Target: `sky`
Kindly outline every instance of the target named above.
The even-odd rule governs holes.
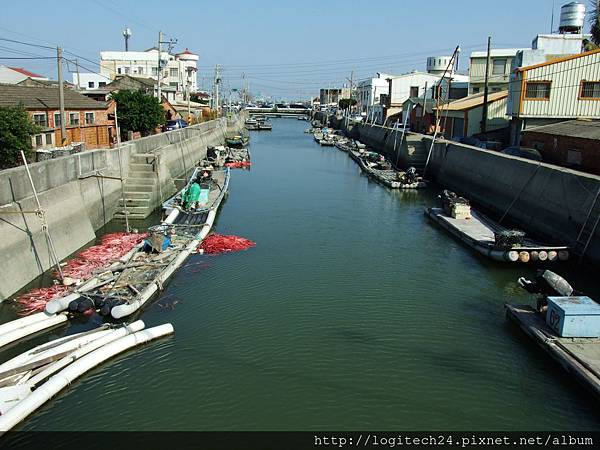
[[[306,99],[318,94],[319,87],[339,86],[352,76],[354,81],[369,78],[379,71],[396,74],[417,70],[425,71],[427,56],[450,55],[458,44],[461,48],[460,69],[467,70],[469,53],[485,49],[488,35],[492,38],[492,48],[529,47],[537,33],[549,33],[554,4],[556,29],[561,6],[571,0],[505,0],[501,2],[485,0],[401,0],[376,2],[345,0],[180,1],[84,0],[64,0],[55,2],[28,0],[25,8],[22,2],[3,3],[0,19],[0,38],[53,47],[59,45],[64,48],[66,57],[79,59],[84,71],[98,71],[99,52],[103,50],[124,50],[123,28],[128,27],[132,30],[130,50],[144,50],[156,45],[159,30],[169,38],[177,39],[176,52],[187,48],[200,55],[198,76],[200,87],[210,91],[216,63],[221,65],[224,92],[241,88],[246,81],[252,94],[290,100]],[[0,39],[0,64],[23,67],[56,80],[55,51]],[[64,71],[74,71],[74,64],[67,64]],[[5,59],[40,57],[49,59]],[[71,80],[71,73],[65,73],[65,79]]]

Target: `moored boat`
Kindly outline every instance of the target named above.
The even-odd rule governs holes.
[[[378,153],[354,149],[347,146],[350,157],[356,161],[364,173],[375,180],[389,188],[394,189],[403,189],[407,190],[416,189],[421,189],[427,187],[427,182],[417,174],[416,169],[410,168],[406,171],[398,171],[393,169],[391,163]]]
[[[226,136],[225,141],[227,146],[237,148],[241,148],[247,146],[249,142],[249,138],[247,135],[243,134],[234,134],[236,135]]]

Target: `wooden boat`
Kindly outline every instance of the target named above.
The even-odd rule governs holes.
[[[334,146],[334,141],[331,136],[324,134],[323,137],[324,138],[320,140],[319,143],[322,146]]]
[[[389,162],[384,159],[380,162],[374,162],[368,159],[372,155],[377,155],[381,158],[381,155],[371,152],[360,151],[349,147],[348,152],[351,158],[355,160],[364,173],[368,176],[387,187],[393,189],[402,189],[407,190],[426,188],[428,183],[411,171],[404,172],[394,170]]]
[[[133,347],[174,332],[171,323],[147,329],[142,321],[135,322],[112,330],[105,325],[93,330],[65,337],[40,345],[9,360],[0,365],[0,435],[12,429],[45,403],[80,376],[108,359]]]
[[[324,136],[323,133],[320,131],[315,131],[313,134],[314,138],[317,143],[320,143],[321,139],[322,141]]]
[[[164,211],[168,214],[167,219],[160,224],[149,229],[151,236],[141,245],[135,248],[121,264],[110,266],[96,281],[92,286],[77,291],[67,296],[49,301],[45,311],[54,313],[68,309],[82,312],[91,308],[104,315],[118,319],[132,314],[141,308],[166,282],[208,234],[213,224],[219,207],[228,190],[230,175],[229,169],[213,171],[211,180],[201,183],[201,201],[197,208],[190,210],[185,210],[182,205],[183,192],[205,167],[196,167],[187,186],[163,204]]]
[[[256,130],[271,131],[272,129],[272,125],[271,123],[267,121],[262,121],[264,122],[258,122]]]
[[[518,243],[506,245],[499,241],[502,236],[515,231],[506,228],[479,212],[472,209],[463,217],[453,217],[448,208],[427,208],[426,213],[430,219],[441,226],[467,245],[480,253],[497,261],[515,262],[562,261],[569,259],[569,249],[565,246],[553,246],[540,243],[524,237],[524,233],[521,233],[522,237]]]

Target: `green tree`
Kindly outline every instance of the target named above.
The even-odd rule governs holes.
[[[22,164],[20,152],[24,151],[28,159],[31,154],[32,146],[32,135],[39,132],[39,128],[32,122],[27,112],[23,106],[18,106],[0,107],[0,168],[4,169]]]
[[[357,104],[357,99],[343,98],[339,100],[338,104],[341,109],[348,109],[348,108]]]
[[[591,5],[591,12],[589,17],[591,27],[592,41],[596,46],[600,46],[600,23],[599,6],[596,1],[592,1],[590,7]]]
[[[157,98],[136,90],[121,90],[111,94],[111,98],[117,103],[117,112],[118,122],[122,135],[130,131],[135,132],[139,132],[144,136],[148,135],[159,126],[165,124],[165,111],[162,107]]]

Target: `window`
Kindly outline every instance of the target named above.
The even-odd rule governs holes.
[[[152,76],[157,76],[158,74],[158,68],[156,67],[152,67]]]
[[[88,88],[94,88],[95,86],[95,82],[91,81],[89,82],[88,83]]]
[[[139,66],[138,69],[138,74],[144,74],[144,68],[141,66]]]
[[[53,133],[46,133],[45,136],[46,145],[52,145],[53,143]]]
[[[39,134],[37,135],[35,135],[35,147],[39,147],[43,146],[43,135]]]
[[[46,127],[48,126],[47,115],[44,113],[36,113],[38,114],[33,114],[33,121],[37,126]]]
[[[69,124],[72,126],[78,126],[79,124],[79,113],[69,113]]]
[[[118,69],[117,67],[117,72],[118,74],[122,74],[122,69],[120,66]]]
[[[600,81],[582,81],[582,85],[580,99],[600,99]]]
[[[178,75],[178,68],[170,68],[169,72],[169,76],[172,77],[177,77]]]
[[[411,86],[410,89],[410,97],[418,97],[419,95],[419,87],[417,86]]]
[[[480,92],[480,88],[478,87],[473,87],[472,89],[472,93],[475,94],[476,94]]]
[[[177,88],[178,87],[178,83],[176,82],[171,82],[170,81],[169,86]]]
[[[100,88],[105,87],[107,83],[102,81],[98,83],[98,87]]]
[[[130,72],[130,68],[129,67],[125,67],[124,69],[124,73],[127,74],[131,73]]]
[[[94,122],[94,113],[92,112],[86,112],[85,115],[85,124],[88,125],[92,125]]]
[[[492,75],[504,75],[506,70],[506,66],[507,60],[505,59],[494,59],[493,62]]]
[[[55,113],[54,114],[54,126],[55,128],[61,126],[61,116],[59,112]]]
[[[533,82],[529,81],[531,82],[526,82],[526,86],[525,99],[542,100],[549,100],[550,96],[551,82],[549,81],[537,81]]]

